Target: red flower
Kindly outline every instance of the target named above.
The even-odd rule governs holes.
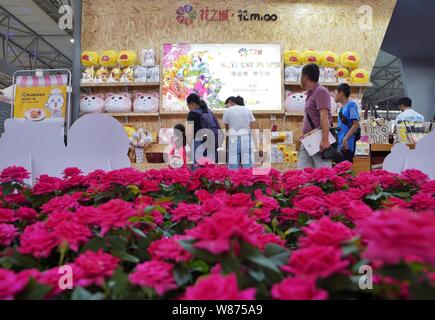
[[[201,203],[207,200],[212,198],[213,197],[210,193],[205,190],[202,189],[200,190],[195,191],[195,195]]]
[[[294,202],[294,209],[298,211],[296,212],[302,213],[306,213],[312,217],[315,218],[319,218],[323,216],[326,212],[326,209],[322,198],[313,196],[311,196],[295,201]]]
[[[433,247],[435,242],[435,215],[431,212],[422,212],[417,214],[414,212],[402,209],[395,209],[397,210],[383,211],[374,214],[366,219],[357,222],[357,230],[361,235],[367,244],[367,249],[364,256],[369,259],[378,259],[386,263],[397,263],[408,256],[417,256],[432,264],[435,264],[435,251]]]
[[[0,224],[0,246],[10,246],[14,239],[17,237],[18,233],[18,229],[13,226],[14,225],[6,224]]]
[[[24,275],[16,274],[12,271],[0,268],[0,300],[13,300],[16,294],[20,293],[26,286],[28,281],[28,277],[22,276]]]
[[[135,215],[135,211],[132,204],[128,202],[124,201],[120,199],[113,199],[108,202],[102,205],[97,208],[98,213],[96,218],[96,222],[101,228],[101,235],[105,235],[110,229],[124,228],[132,223],[128,219]]]
[[[206,277],[198,279],[194,286],[188,287],[182,299],[185,300],[254,300],[255,298],[256,289],[252,288],[244,290],[239,290],[236,276],[232,274],[226,276],[218,274],[213,274]]]
[[[76,284],[76,285],[86,287],[94,284],[100,286],[104,283],[104,278],[112,276],[119,263],[119,259],[111,255],[112,254],[104,253],[101,249],[96,252],[91,251],[87,251],[83,253],[74,261],[73,268]]]
[[[418,211],[430,209],[435,209],[435,197],[428,193],[421,193],[413,196],[412,200],[410,201],[408,205]]]
[[[361,200],[355,200],[350,202],[349,206],[347,207],[345,211],[345,215],[350,221],[355,222],[359,220],[364,219],[372,215],[373,210]]]
[[[15,213],[13,210],[9,209],[0,208],[0,223],[11,223],[17,220],[16,216],[15,218]]]
[[[36,211],[34,209],[26,207],[21,207],[15,211],[15,215],[20,219],[30,221],[36,220],[36,219],[38,215]]]
[[[7,168],[6,168],[1,172],[0,177],[0,181],[1,183],[16,182],[23,183],[25,179],[29,179],[30,175],[25,168],[18,166],[12,166]]]
[[[70,195],[66,194],[62,196],[55,197],[46,203],[41,207],[41,212],[45,214],[49,214],[53,212],[64,212],[73,210],[77,209],[80,205],[77,200],[81,198],[81,193],[76,193],[72,195]]]
[[[150,246],[148,247],[148,251],[151,256],[152,260],[172,260],[176,262],[185,262],[191,260],[192,256],[189,252],[182,248],[182,246],[177,241],[185,239],[185,237],[178,235],[168,238],[163,238],[159,240],[152,242]]]
[[[197,222],[203,218],[203,214],[201,210],[201,206],[194,204],[188,204],[183,202],[179,202],[177,207],[173,209],[172,208],[171,214],[172,212],[172,221],[176,222],[185,219],[189,221]]]
[[[57,237],[47,229],[46,225],[42,222],[38,222],[25,228],[23,233],[20,236],[20,243],[19,252],[23,254],[30,254],[37,258],[47,258],[50,254],[53,248],[55,248],[59,243]]]
[[[217,211],[221,208],[223,204],[221,200],[217,198],[212,198],[204,201],[203,202],[201,205],[201,211],[206,214],[210,214]]]
[[[428,175],[418,170],[414,169],[407,169],[400,174],[400,178],[403,180],[407,183],[416,186],[420,186],[426,183],[429,179]]]
[[[281,208],[281,214],[279,217],[280,220],[288,221],[287,220],[293,221],[297,221],[299,217],[299,210],[294,208]]]
[[[298,278],[286,278],[281,282],[273,286],[271,291],[273,299],[286,300],[326,300],[328,297],[328,293],[323,290],[317,289],[314,279],[310,278],[304,278],[300,277]]]
[[[192,175],[190,170],[189,170],[185,168],[179,168],[181,169],[171,170],[170,171],[171,175],[170,176],[171,178],[170,183],[172,184],[179,183],[183,185],[186,185],[190,180]]]
[[[334,170],[335,173],[339,175],[352,171],[352,163],[348,161],[343,161],[345,162],[341,162],[335,165]]]
[[[435,180],[431,180],[421,185],[421,187],[420,192],[424,193],[428,193],[432,195],[435,195]]]
[[[231,195],[226,201],[226,205],[229,207],[245,207],[249,208],[253,206],[253,203],[251,199],[251,195],[244,193],[238,193]]]
[[[340,222],[334,222],[328,217],[324,217],[319,220],[312,223],[303,229],[306,236],[299,238],[299,245],[302,247],[307,247],[313,245],[318,245],[335,246],[339,247],[343,242],[349,240],[355,236],[355,233],[350,229]]]
[[[59,178],[54,177],[50,177],[47,175],[41,175],[38,180],[38,181],[34,186],[33,190],[34,194],[39,195],[50,193],[57,191],[59,191],[63,189],[63,181]]]
[[[295,201],[300,200],[306,197],[312,196],[323,197],[325,194],[323,190],[319,187],[318,186],[310,185],[311,186],[307,186],[300,189],[299,190],[294,198]]]
[[[257,246],[262,250],[269,244],[275,244],[284,247],[286,243],[282,238],[277,235],[273,233],[264,233],[258,235],[256,241],[257,239]]]
[[[172,274],[173,269],[173,265],[162,261],[151,261],[140,264],[138,264],[134,272],[130,274],[129,279],[131,283],[135,284],[140,286],[153,288],[159,296],[178,287]]]
[[[57,238],[59,243],[63,243],[66,242],[72,250],[77,252],[79,250],[79,246],[84,244],[88,241],[92,234],[87,226],[73,221],[65,221],[59,224],[53,229],[53,233]]]
[[[342,271],[348,264],[348,260],[342,260],[341,257],[342,254],[340,249],[332,246],[322,246],[314,245],[309,247],[295,250],[291,254],[288,265],[281,268],[285,271],[292,273],[296,276],[307,276],[316,278],[319,277],[325,278],[330,276],[335,273]]]
[[[67,168],[63,171],[63,175],[64,179],[67,178],[69,178],[81,175],[82,173],[82,171],[78,168],[74,167],[71,167]]]
[[[332,178],[336,176],[336,175],[333,169],[329,168],[321,168],[317,169],[309,168],[305,168],[303,171],[304,176],[306,176],[309,182],[320,183],[325,183],[332,179]]]

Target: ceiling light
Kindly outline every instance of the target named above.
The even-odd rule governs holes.
[[[71,38],[70,41],[72,43],[74,43],[74,38]]]

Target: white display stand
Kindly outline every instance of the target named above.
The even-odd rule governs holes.
[[[29,183],[33,184],[40,175],[45,174],[56,177],[61,177],[64,169],[68,167],[79,167],[85,174],[98,169],[107,170],[113,170],[132,166],[128,157],[129,142],[128,137],[121,124],[111,116],[103,114],[89,114],[78,119],[70,129],[68,137],[68,147],[64,145],[63,126],[63,121],[50,121],[36,122],[20,119],[6,119],[5,124],[5,132],[0,139],[0,171],[9,166],[23,166],[32,174]]]

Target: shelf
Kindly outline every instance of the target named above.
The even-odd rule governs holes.
[[[372,87],[373,85],[373,84],[369,82],[370,83],[346,83],[351,87],[361,87],[365,88],[366,87]],[[285,86],[297,86],[301,87],[301,86],[300,82],[296,81],[286,81],[285,84]],[[335,82],[333,83],[321,83],[321,85],[328,87],[336,87],[342,83]]]
[[[148,113],[138,113],[131,112],[127,113],[105,113],[114,117],[120,116],[119,117],[123,116],[138,117],[138,116],[143,117],[158,117],[159,115],[159,113],[158,112]]]
[[[108,87],[156,87],[160,86],[160,82],[135,82],[131,83],[82,83],[81,86],[83,88],[87,88]]]

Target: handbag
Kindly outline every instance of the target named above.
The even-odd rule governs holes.
[[[322,159],[327,160],[333,160],[338,158],[339,157],[338,152],[338,144],[339,143],[335,142],[334,143],[330,145],[330,147],[321,151],[321,155]],[[306,113],[307,119],[312,129],[317,129],[317,128],[306,110]],[[335,138],[337,142],[337,139],[335,131],[331,128],[330,131],[331,133]]]

